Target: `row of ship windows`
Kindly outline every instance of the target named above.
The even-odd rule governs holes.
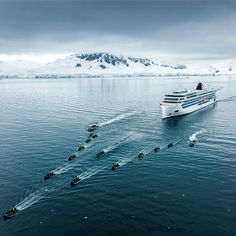
[[[173,102],[183,101],[185,99],[166,99],[165,97],[164,101],[168,101]]]
[[[187,94],[183,95],[172,95],[168,94],[164,96],[166,97],[181,98],[187,97],[188,98],[194,97],[199,95],[198,94],[194,92],[195,93],[191,93],[186,95]],[[202,93],[202,95],[206,95],[208,93],[206,92],[204,93]]]
[[[165,97],[172,98],[182,98],[187,97],[187,98],[195,96],[198,96],[199,94],[193,93],[195,94],[189,94],[188,96],[184,95],[165,95]],[[210,94],[215,93],[215,91],[209,91],[211,92],[207,92],[200,94],[200,95],[200,96]]]
[[[165,97],[173,97],[176,98],[174,97],[178,98],[177,97],[179,98],[187,96],[185,95],[165,95]]]
[[[197,101],[188,102],[190,103],[185,102],[181,105],[193,105],[198,103],[202,101],[200,100],[195,100]],[[171,103],[175,104],[178,102],[168,101],[162,101],[166,103]],[[213,98],[215,97],[213,95],[212,97],[208,97],[208,101],[209,100]]]
[[[182,104],[182,107],[185,108],[198,104],[200,105],[201,104],[205,103],[214,98],[214,96],[212,97],[208,97],[208,100],[202,101],[204,100],[199,101],[195,101],[191,103],[187,103],[186,105],[186,103]]]
[[[165,97],[163,102],[172,103],[177,103],[179,100],[180,102],[184,100],[184,98],[167,98]],[[205,94],[203,95],[202,95],[199,97],[192,99],[186,100],[185,103],[196,101],[198,101],[207,95]],[[208,94],[208,99],[209,99],[215,96],[215,95],[214,91],[213,93]]]
[[[206,96],[202,96],[196,99],[193,99],[185,101],[184,104],[191,104],[192,103],[202,101],[200,100]],[[207,96],[208,99],[210,99],[216,96],[212,94],[212,95]]]

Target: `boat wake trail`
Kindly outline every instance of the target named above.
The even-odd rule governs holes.
[[[117,170],[117,169],[122,167],[133,161],[138,160],[145,158],[149,155],[153,153],[157,153],[158,152],[163,151],[172,147],[176,145],[182,141],[182,137],[181,139],[176,139],[176,137],[172,139],[172,141],[161,147],[157,146],[148,150],[149,151],[145,151],[141,149],[140,151],[141,151],[145,154],[142,156],[140,158],[138,153],[137,156],[136,156],[132,158],[124,158],[117,160],[114,164],[113,162],[112,170]],[[156,147],[157,148],[158,151],[155,151]]]
[[[120,168],[126,166],[127,164],[135,160],[137,158],[136,157],[132,158],[120,159],[114,163],[113,162],[113,166],[116,165],[117,165],[117,168],[115,169]]]
[[[89,178],[103,170],[105,167],[106,166],[101,166],[103,167],[95,167],[88,170],[84,172],[78,176],[81,180],[81,181]]]
[[[132,134],[129,135],[120,140],[116,143],[103,149],[105,153],[107,153],[115,149],[116,148],[122,143],[132,136],[134,135]]]
[[[29,196],[24,199],[15,206],[19,211],[21,211],[31,206],[36,203],[41,199],[43,198],[43,194],[41,190],[40,192],[39,190],[35,192],[30,194]]]
[[[65,173],[74,168],[74,163],[69,162],[69,163],[67,162],[63,164],[62,164],[51,171],[52,172],[56,175],[59,175]],[[76,154],[76,159],[79,155],[78,153],[74,153],[75,156]]]
[[[132,116],[138,114],[134,112],[127,112],[129,113],[125,113],[118,115],[107,121],[101,122],[99,125],[99,127],[105,126],[121,120]]]
[[[112,170],[115,170],[124,166],[131,162],[144,158],[150,154],[154,152],[154,149],[151,149],[146,152],[144,151],[143,150],[144,154],[140,159],[138,156],[138,155],[132,158],[127,158],[117,160],[114,164],[113,162],[113,165]]]
[[[236,101],[236,95],[226,98],[218,100],[216,101],[219,102],[229,102]]]
[[[120,167],[122,167],[129,163],[131,160],[129,159],[125,159],[127,160],[120,160],[116,162],[118,163]]]
[[[204,133],[208,133],[208,131],[204,128],[192,134],[189,138],[190,141],[197,140],[197,138],[201,135],[206,134]]]
[[[57,167],[53,170],[52,171],[55,175],[59,175],[65,173],[74,168],[74,162],[73,165],[70,161],[68,164],[68,160],[66,163],[64,163]],[[83,154],[77,151],[73,153],[70,155],[75,155],[76,157],[77,158],[82,155],[83,155]],[[91,147],[92,145],[91,143],[90,145],[86,145],[85,148]]]
[[[69,164],[68,163],[64,164],[64,165],[57,168],[51,171],[56,175],[59,175],[65,173],[74,168],[74,164],[73,166],[70,162]]]
[[[60,186],[52,185],[47,187],[43,187],[40,189],[30,194],[17,204],[16,205],[15,207],[20,211],[24,210],[24,209],[28,208],[39,201],[43,198],[44,198],[46,193],[52,192],[64,186],[66,184],[61,184]],[[79,177],[82,181],[83,180],[87,179],[101,171],[106,167],[104,166],[103,166],[98,167],[92,168],[82,173]],[[71,169],[74,168],[74,165],[65,164],[64,166],[61,166],[57,168],[54,170],[53,171],[56,175],[61,174],[67,172]],[[119,146],[120,144],[132,136],[134,134],[130,134],[113,145],[106,148],[107,153],[108,152]]]
[[[32,193],[17,204],[14,206],[20,211],[25,210],[38,202],[42,199],[45,198],[46,194],[49,193],[53,192],[67,185],[68,183],[65,184],[64,181],[62,184],[56,185],[52,185],[47,187],[43,187],[40,189]],[[87,179],[103,170],[105,167],[106,166],[98,167],[92,168],[84,172],[80,175],[79,176],[81,180],[83,180]]]

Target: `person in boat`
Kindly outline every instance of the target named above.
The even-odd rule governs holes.
[[[195,139],[191,139],[193,140],[189,140],[189,146],[192,147],[196,144],[197,140]]]
[[[189,146],[192,147],[196,144],[192,141],[189,141]]]
[[[91,138],[95,133],[94,132],[90,132],[88,135],[88,138]]]
[[[97,138],[99,136],[97,134],[93,134],[92,133],[91,138]]]
[[[73,179],[70,183],[71,187],[72,187],[78,184],[81,179],[77,176],[77,177]]]
[[[118,163],[114,163],[112,167],[112,170],[115,170],[120,167],[120,164]]]
[[[154,152],[159,152],[160,151],[160,147],[158,146],[154,148]]]
[[[91,128],[98,128],[98,122],[96,122],[90,125],[88,126]]]
[[[68,160],[70,161],[76,159],[76,155],[75,154],[71,154],[73,155],[69,156]]]
[[[172,142],[168,144],[167,147],[170,148],[174,146],[174,144]]]
[[[46,180],[51,178],[56,175],[55,174],[54,172],[49,172],[48,174],[44,176],[44,180]]]
[[[88,130],[90,132],[94,132],[96,129],[97,128],[93,128],[89,127]]]
[[[144,151],[140,150],[139,155],[138,153],[138,158],[143,158],[145,155]]]
[[[88,143],[92,141],[91,137],[90,139],[89,137],[88,140],[87,138],[85,142]]]
[[[78,148],[78,151],[81,151],[85,149],[85,146],[84,145],[80,145]]]
[[[98,152],[96,155],[97,158],[106,153],[103,149],[102,151]]]
[[[15,207],[12,208],[4,214],[3,218],[5,219],[3,220],[6,220],[10,218],[16,214],[19,210]]]
[[[89,125],[88,131],[91,132],[95,131],[98,127],[98,123],[94,123],[94,124]]]

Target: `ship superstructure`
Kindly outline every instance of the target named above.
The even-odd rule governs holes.
[[[176,116],[184,115],[190,113],[207,106],[212,104],[215,103],[216,99],[215,89],[203,89],[203,84],[199,83],[197,87],[194,91],[180,90],[182,91],[174,91],[173,93],[167,94],[165,96],[163,100],[160,105],[162,110],[162,119],[163,119]]]

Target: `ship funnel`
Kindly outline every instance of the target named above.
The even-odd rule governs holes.
[[[203,84],[200,82],[199,82],[196,88],[196,90],[202,90],[203,88]]]

